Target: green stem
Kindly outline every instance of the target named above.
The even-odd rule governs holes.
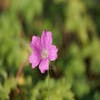
[[[49,81],[50,75],[49,74],[50,74],[48,69],[48,76],[47,75],[48,83],[48,100],[49,100]]]

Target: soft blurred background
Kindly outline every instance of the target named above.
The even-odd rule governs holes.
[[[100,1],[98,0],[0,0],[0,100],[48,100],[48,95],[50,100],[100,100]],[[58,58],[55,62],[51,62],[50,69],[50,76],[49,80],[47,77],[47,73],[41,74],[38,68],[32,69],[28,61],[28,58],[31,53],[31,50],[29,44],[33,35],[41,36],[41,32],[45,29],[49,31],[52,31],[53,35],[53,42],[59,49]],[[48,92],[48,80],[49,84],[49,90]]]

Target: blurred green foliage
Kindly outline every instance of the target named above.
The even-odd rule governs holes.
[[[100,100],[100,1],[98,0],[0,0],[0,100],[49,100]],[[51,63],[50,67],[49,80],[47,73],[41,75],[37,67],[33,70],[27,60],[31,52],[29,45],[32,35],[39,35],[45,29],[52,31],[53,35],[53,40],[54,44],[56,44],[59,49],[58,58],[56,61]]]

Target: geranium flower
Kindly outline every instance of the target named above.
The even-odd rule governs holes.
[[[38,66],[39,64],[39,68],[41,72],[41,73],[45,73],[45,70],[46,72],[49,68],[49,65],[50,61],[53,61],[57,59],[57,54],[58,50],[56,46],[52,44],[52,33],[47,31],[43,31],[41,37],[35,36],[32,37],[32,41],[30,45],[32,49],[32,53],[29,58],[29,62],[32,64],[32,68],[34,68]]]

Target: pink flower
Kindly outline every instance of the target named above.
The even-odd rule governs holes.
[[[49,68],[49,62],[52,61],[56,60],[57,56],[57,54],[58,50],[56,46],[52,44],[52,33],[47,31],[43,31],[41,37],[35,36],[32,37],[32,41],[30,46],[31,46],[33,52],[32,53],[29,58],[29,62],[32,64],[32,68],[35,68],[38,64],[39,66],[39,70],[40,68],[41,73],[45,73],[45,70],[46,72]]]

